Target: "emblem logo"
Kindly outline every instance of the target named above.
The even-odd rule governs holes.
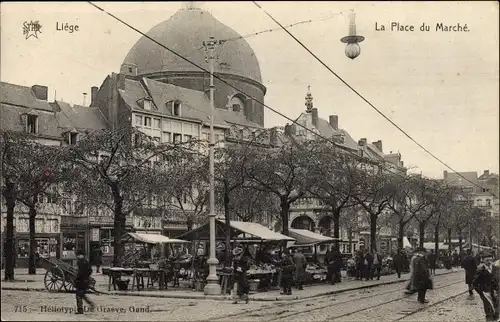
[[[23,35],[25,35],[27,39],[31,37],[34,37],[38,39],[38,34],[41,33],[41,29],[42,25],[38,22],[40,21],[33,21],[27,22],[26,20],[23,24]]]

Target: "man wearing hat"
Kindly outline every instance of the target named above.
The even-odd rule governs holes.
[[[473,280],[475,276],[477,268],[476,262],[474,258],[470,249],[467,249],[467,254],[462,261],[462,267],[464,268],[465,272],[465,281],[468,286],[469,294],[471,296],[473,296]]]
[[[96,305],[87,297],[86,293],[89,287],[89,283],[92,272],[91,267],[89,263],[86,259],[83,251],[78,251],[77,256],[77,261],[78,269],[75,281],[76,294],[77,310],[76,314],[83,314],[83,300],[92,308]]]
[[[234,276],[235,280],[236,290],[233,303],[237,304],[239,299],[243,300],[248,304],[249,298],[249,287],[246,274],[249,267],[248,259],[244,256],[242,247],[236,247],[233,249],[234,269]]]
[[[423,304],[428,303],[428,302],[425,298],[427,290],[432,289],[433,287],[432,279],[430,277],[430,272],[426,258],[426,252],[425,248],[417,248],[414,257],[412,258],[411,271],[411,275],[410,282],[407,287],[408,291],[407,294],[412,294],[417,291],[418,295],[418,301]]]
[[[294,263],[291,258],[289,253],[286,249],[282,254],[282,259],[280,264],[281,268],[281,282],[283,289],[282,295],[292,295],[291,285],[293,284],[293,276],[296,268]]]
[[[481,298],[482,300],[487,321],[499,321],[499,289],[500,269],[497,265],[492,265],[493,255],[483,255],[482,264],[479,265],[477,269],[476,275],[473,281],[474,288]]]

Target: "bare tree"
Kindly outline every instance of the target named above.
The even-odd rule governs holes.
[[[360,225],[359,226],[360,218],[360,214],[364,209],[359,205],[347,208],[344,208],[340,217],[340,226],[346,230],[348,237],[349,247],[349,252],[352,253],[352,242],[354,234],[359,231]]]
[[[352,198],[369,214],[370,230],[370,240],[371,250],[373,251],[376,244],[377,220],[387,207],[391,199],[390,179],[377,165],[369,164],[362,164],[358,168],[355,174],[355,182],[356,186],[352,195]]]
[[[279,201],[280,207],[280,216],[283,234],[288,235],[289,231],[289,213],[291,204],[300,198],[304,196],[308,189],[310,182],[308,175],[312,145],[305,143],[292,142],[293,141],[278,148],[252,148],[251,160],[245,168],[245,173],[248,179],[246,186],[262,192],[274,194]]]
[[[318,140],[314,142],[314,149],[311,149],[313,162],[310,166],[309,174],[310,178],[314,184],[311,184],[308,193],[330,207],[331,215],[334,226],[334,238],[339,239],[340,235],[340,217],[342,210],[353,206],[353,201],[351,196],[355,188],[354,178],[353,177],[358,161],[344,151],[340,151],[339,149],[328,142]]]
[[[159,170],[168,171],[168,161],[176,160],[175,154],[181,149],[189,147],[185,144],[160,144],[152,140],[144,134],[129,126],[127,126],[114,130],[106,130],[90,134],[71,148],[72,161],[74,165],[74,180],[69,189],[72,193],[78,195],[86,204],[107,206],[114,215],[114,255],[113,264],[118,267],[123,256],[123,246],[120,240],[125,231],[127,215],[148,203],[148,199],[155,195],[157,187],[165,183],[169,176]]]
[[[29,236],[30,240],[29,255],[29,274],[36,274],[36,260],[35,256],[36,246],[36,230],[35,222],[37,214],[37,206],[41,197],[46,193],[49,188],[64,180],[68,177],[67,156],[66,149],[60,146],[47,146],[37,143],[34,138],[20,133],[16,134],[11,132],[2,132],[2,151],[4,151],[3,162],[4,177],[6,181],[6,187],[3,193],[8,206],[8,211],[13,213],[15,205],[12,198],[14,198],[28,208],[29,216]],[[7,245],[7,251],[13,252],[11,245]]]

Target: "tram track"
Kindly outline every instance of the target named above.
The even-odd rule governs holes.
[[[313,308],[288,313],[288,310],[276,313],[276,309],[283,308],[306,302],[311,302],[312,298],[301,299],[299,300],[288,301],[284,303],[275,304],[269,307],[262,307],[258,309],[253,309],[242,312],[230,314],[218,317],[218,320],[227,320],[231,318],[242,320],[246,317],[254,319],[260,317],[266,316],[266,310],[270,312],[267,314],[280,315],[275,318],[267,321],[279,321],[295,315],[301,315],[327,308],[353,302],[353,300],[359,301],[362,300],[385,295],[401,291],[400,283],[395,283],[391,285],[397,285],[398,287],[391,287],[390,290],[351,299],[342,300],[338,302],[330,302],[326,305],[316,306]],[[462,282],[463,284],[463,278],[454,278],[451,283],[435,288],[436,289],[442,288]],[[319,296],[314,298],[316,300],[322,298],[330,298],[335,295],[333,294]],[[374,307],[382,305],[400,300],[400,298],[394,300],[373,306]],[[358,293],[366,292],[366,288],[358,291]],[[348,292],[344,292],[342,293],[337,293],[337,295],[343,294],[347,296]],[[377,289],[379,285],[369,289]],[[364,309],[359,309],[358,313]],[[400,281],[402,283],[407,281]]]

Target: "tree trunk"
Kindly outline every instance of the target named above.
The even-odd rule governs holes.
[[[377,224],[378,214],[370,214],[370,249],[372,252],[376,250],[376,245],[377,237],[376,239]]]
[[[448,236],[448,239],[449,251],[453,250],[452,249],[452,242],[451,244],[452,239],[451,237],[452,233],[452,229],[450,228],[449,227],[447,232]]]
[[[354,255],[352,246],[353,234],[353,233],[352,229],[349,229],[348,232],[348,243],[349,241],[348,249],[348,253],[352,254],[353,255]]]
[[[424,247],[425,234],[425,230],[427,223],[426,221],[421,221],[423,222],[419,222],[419,247],[422,248]]]
[[[400,221],[399,223],[398,230],[398,249],[402,250],[404,247],[404,241],[403,243],[404,238],[405,226],[404,222]]]
[[[462,241],[463,243],[462,238],[462,231],[459,231],[459,253],[462,253]]]
[[[435,225],[434,231],[434,235],[435,251],[436,256],[439,256],[439,225]]]
[[[6,219],[6,239],[3,252],[5,260],[5,264],[4,281],[13,281],[15,277],[14,271],[16,255],[16,250],[14,246],[14,211],[16,198],[15,195],[15,184],[8,179],[6,181],[6,187],[4,188],[3,195],[6,201],[7,210]]]
[[[290,204],[289,204],[287,199],[286,198],[282,198],[280,205],[281,209],[280,211],[280,215],[282,222],[282,233],[286,236],[290,235],[289,234],[289,212]]]
[[[340,241],[340,211],[339,211],[334,207],[332,207],[332,216],[334,227],[334,236],[333,236],[335,240],[335,249],[338,250],[340,249],[340,245],[339,247]]]
[[[121,242],[121,238],[125,232],[126,221],[126,217],[123,213],[123,199],[118,185],[114,184],[111,188],[113,194],[114,202],[114,240],[113,245],[114,249],[113,266],[116,267],[121,267],[124,254],[123,243]]]
[[[36,234],[35,227],[36,209],[34,203],[33,206],[29,208],[29,265],[28,274],[33,275],[37,274],[36,273],[36,259],[35,254],[37,246],[36,239],[35,240]]]
[[[224,266],[229,267],[232,261],[231,242],[231,235],[230,219],[231,221],[230,214],[230,199],[228,183],[225,179],[224,182],[224,197],[223,195],[224,207],[225,231],[226,236],[225,237],[225,255]]]
[[[192,219],[188,217],[186,221],[187,229],[188,232],[193,230],[193,227],[194,223]],[[194,255],[195,247],[195,243],[196,243],[193,239],[189,245],[190,249],[188,250],[189,254]]]

